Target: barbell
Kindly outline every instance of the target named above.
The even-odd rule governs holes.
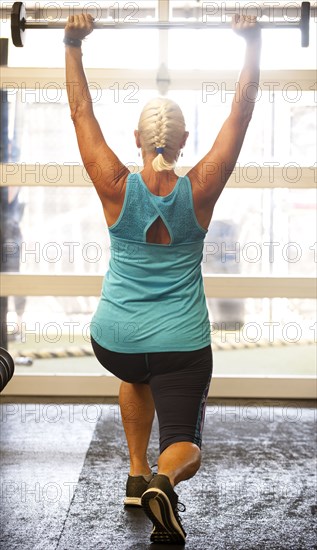
[[[161,30],[180,29],[198,29],[196,30],[215,28],[231,28],[231,23],[227,22],[211,21],[202,22],[184,21],[153,21],[131,22],[117,22],[116,21],[96,21],[94,24],[94,29],[157,29]],[[17,47],[23,47],[25,40],[25,33],[27,29],[61,29],[65,27],[67,21],[62,19],[56,21],[28,19],[26,13],[26,9],[23,2],[15,2],[12,7],[11,16],[11,33],[13,44]],[[299,29],[301,32],[301,47],[309,47],[310,2],[303,2],[301,5],[301,18],[295,21],[266,21],[258,23],[262,29]]]

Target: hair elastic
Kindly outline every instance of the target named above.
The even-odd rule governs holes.
[[[165,149],[164,147],[158,147],[154,150],[156,150],[157,154],[163,154]]]

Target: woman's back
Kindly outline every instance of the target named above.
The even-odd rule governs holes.
[[[109,229],[111,241],[111,258],[108,271],[104,280],[101,300],[93,321],[92,336],[101,345],[114,351],[124,348],[128,354],[149,351],[193,350],[208,345],[203,327],[208,323],[208,314],[204,293],[201,270],[204,238],[207,231],[199,225],[194,212],[190,180],[187,176],[179,178],[170,193],[162,196],[154,195],[145,184],[140,174],[131,174],[128,178],[123,207],[117,220]],[[150,242],[149,233],[158,219],[167,231],[168,242]],[[161,234],[156,232],[156,241],[160,240]],[[113,341],[115,327],[117,341]],[[127,335],[129,327],[132,332]]]
[[[173,171],[155,172],[150,169],[141,171],[140,175],[144,184],[153,196],[161,197],[165,197],[171,194],[177,184],[179,177]],[[213,210],[212,202],[205,198],[200,186],[194,179],[194,174],[190,177],[191,193],[194,213],[198,223],[203,229],[207,231]],[[128,178],[132,175],[130,174],[123,178],[121,184],[117,186],[117,192],[113,194],[112,199],[105,202],[103,206],[108,228],[115,224],[121,213],[125,199]],[[170,244],[170,235],[161,217],[158,217],[148,229],[146,242],[166,245]]]

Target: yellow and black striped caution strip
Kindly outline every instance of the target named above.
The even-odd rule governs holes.
[[[23,357],[33,359],[59,359],[64,358],[92,356],[95,354],[90,346],[73,346],[68,348],[56,348],[52,351],[47,349],[42,349],[36,350],[26,349],[20,350],[12,354],[15,360],[19,357]]]
[[[19,357],[29,358],[33,360],[40,359],[52,359],[90,357],[95,355],[90,345],[86,346],[73,346],[65,348],[56,348],[52,351],[47,349],[41,349],[37,351],[30,349],[17,350],[11,354],[15,360]],[[273,341],[264,339],[254,342],[244,340],[231,342],[221,341],[221,338],[213,337],[212,345],[213,351],[223,351],[247,349],[275,347],[284,347],[294,345],[311,345],[315,344],[314,339],[302,339],[292,342],[281,339],[274,339]]]
[[[270,347],[288,347],[294,345],[311,345],[315,344],[314,339],[301,339],[297,341],[289,341],[282,339],[277,339],[271,340],[267,339],[263,339],[253,342],[244,340],[231,342],[221,341],[221,337],[220,339],[213,338],[212,345],[213,350],[216,351],[239,350],[244,349],[265,348]]]

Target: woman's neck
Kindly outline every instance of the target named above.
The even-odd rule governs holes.
[[[147,162],[141,171],[141,175],[144,182],[152,193],[159,195],[165,195],[170,193],[174,186],[178,178],[178,177],[173,170],[167,170],[160,172],[156,172],[153,170],[151,162]]]

